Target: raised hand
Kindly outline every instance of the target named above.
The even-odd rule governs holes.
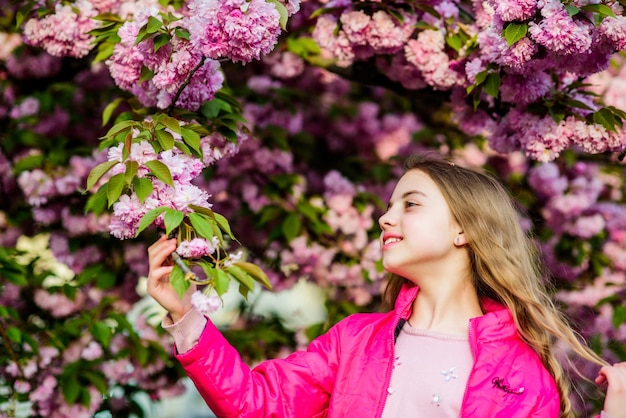
[[[603,411],[610,418],[626,418],[626,362],[617,363],[612,366],[605,366],[601,368],[598,375],[594,381],[598,384],[608,383]]]
[[[149,269],[147,289],[148,293],[153,298],[165,309],[168,311],[173,321],[176,322],[181,318],[192,308],[191,299],[191,294],[196,290],[196,286],[192,284],[186,294],[181,298],[171,284],[169,278],[172,268],[171,255],[176,249],[176,239],[169,239],[164,235],[148,248],[149,264]]]

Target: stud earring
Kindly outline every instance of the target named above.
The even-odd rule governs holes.
[[[454,240],[454,244],[457,246],[460,246],[461,242],[461,237],[458,235],[457,235]]]

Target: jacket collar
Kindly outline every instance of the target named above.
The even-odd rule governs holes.
[[[477,342],[483,342],[506,339],[517,335],[517,329],[512,315],[506,306],[488,298],[481,298],[481,303],[484,313],[482,316],[471,318],[469,322],[469,327],[473,330],[474,336]],[[413,305],[419,291],[419,287],[410,283],[406,283],[402,288],[396,300],[395,309],[398,316],[402,319],[407,320],[410,316],[412,311]]]

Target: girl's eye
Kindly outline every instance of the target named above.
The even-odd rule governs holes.
[[[409,208],[407,207],[417,206],[417,203],[409,201],[408,201],[406,202],[405,203],[405,207]]]

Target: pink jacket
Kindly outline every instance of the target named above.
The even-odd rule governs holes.
[[[213,324],[208,323],[198,343],[190,350],[176,356],[213,412],[219,417],[365,417],[380,418],[385,404],[394,354],[394,332],[401,320],[409,317],[418,289],[412,286],[401,291],[394,311],[387,313],[356,314],[342,320],[323,335],[312,341],[306,352],[296,352],[284,359],[267,360],[251,370]],[[493,301],[484,301],[485,315],[470,320],[469,339],[475,361],[469,377],[461,409],[461,417],[517,417],[559,418],[560,402],[555,382],[537,355],[518,335],[510,311]]]

